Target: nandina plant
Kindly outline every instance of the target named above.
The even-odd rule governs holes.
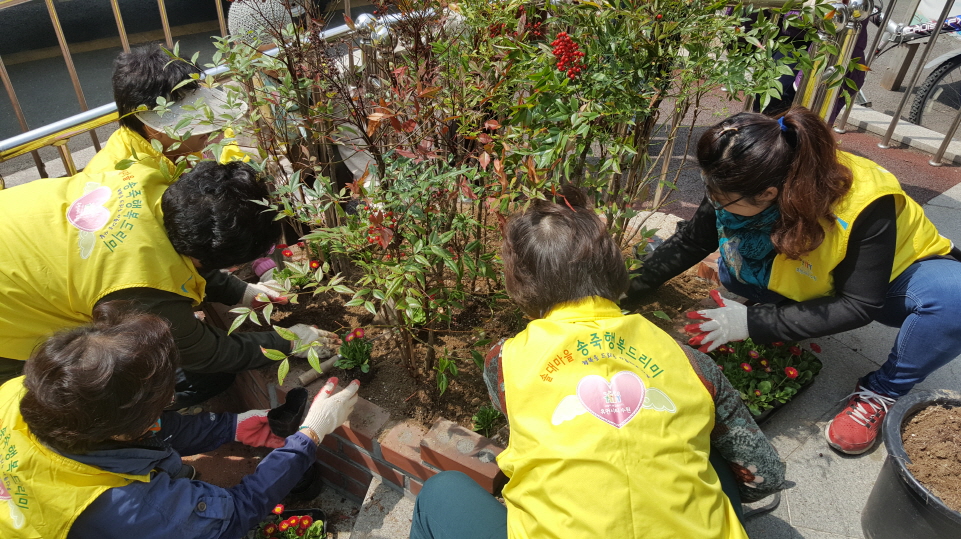
[[[807,349],[796,343],[775,342],[769,345],[756,344],[749,338],[742,341],[723,345],[709,354],[714,359],[743,400],[753,415],[757,416],[779,403],[786,403],[796,395],[800,389],[810,383],[820,370],[822,365],[813,352],[820,352],[820,347],[812,342]]]

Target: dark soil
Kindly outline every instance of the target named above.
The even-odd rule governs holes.
[[[911,462],[907,467],[916,479],[954,511],[961,511],[961,482],[957,481],[961,473],[961,408],[940,406],[933,406],[924,409],[913,416],[904,426],[902,430],[903,446]]]
[[[463,310],[455,313],[450,327],[437,332],[435,350],[456,360],[459,372],[451,378],[448,389],[441,396],[436,383],[436,372],[425,372],[421,364],[412,369],[405,365],[388,330],[375,324],[375,317],[361,307],[344,307],[343,296],[335,294],[302,297],[300,305],[282,306],[275,311],[273,323],[286,327],[299,323],[311,324],[342,335],[358,327],[365,327],[368,338],[375,338],[371,373],[367,375],[335,369],[324,376],[338,376],[343,383],[355,378],[361,379],[360,395],[388,411],[394,419],[412,418],[428,426],[439,416],[454,421],[468,428],[472,428],[472,417],[481,406],[490,404],[481,371],[471,358],[471,349],[485,356],[490,344],[475,345],[480,341],[488,340],[493,343],[521,332],[529,321],[508,299],[489,296],[475,296],[467,301]],[[636,311],[672,335],[678,336],[684,313],[697,307],[714,285],[696,276],[696,270],[692,269],[665,284],[659,289]],[[423,362],[427,345],[416,345],[415,362]],[[306,366],[306,360],[293,358],[292,373]],[[265,330],[248,322],[240,330]],[[284,385],[297,385],[293,380]],[[669,320],[654,313],[663,313]]]

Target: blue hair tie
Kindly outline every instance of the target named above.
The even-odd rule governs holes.
[[[786,132],[788,129],[784,122],[784,118],[782,115],[777,121],[779,125],[782,132]]]

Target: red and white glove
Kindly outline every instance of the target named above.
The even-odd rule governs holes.
[[[253,284],[247,284],[241,303],[244,306],[256,309],[270,302],[281,304],[285,304],[289,302],[283,294],[283,287],[276,281],[271,280]]]
[[[238,415],[235,436],[235,440],[251,447],[263,447],[278,448],[285,446],[285,439],[277,436],[271,431],[268,422],[267,414],[270,410],[251,410]]]
[[[709,321],[703,323],[686,325],[684,330],[689,333],[699,333],[689,340],[690,346],[697,346],[701,352],[710,352],[722,345],[732,341],[740,341],[749,338],[747,324],[747,307],[737,302],[725,300],[716,289],[710,292],[710,297],[721,307],[717,309],[709,309],[686,313],[686,317],[690,319],[700,319]]]
[[[336,387],[338,381],[337,377],[331,377],[315,397],[303,422],[302,428],[309,428],[321,439],[332,432],[346,421],[358,399],[357,393],[360,383],[356,380],[352,381],[347,387],[335,395],[331,396]]]

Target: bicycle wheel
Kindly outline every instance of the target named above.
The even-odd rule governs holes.
[[[917,90],[908,118],[910,122],[942,133],[946,132],[961,105],[961,55],[949,59],[937,67],[925,80]]]

